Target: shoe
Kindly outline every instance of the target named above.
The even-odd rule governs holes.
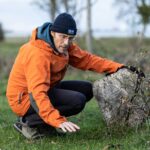
[[[33,128],[29,127],[26,123],[22,122],[21,118],[20,121],[19,121],[15,123],[13,124],[15,125],[13,125],[16,130],[22,134],[28,139],[35,139],[40,138],[44,136],[44,134],[39,132],[37,128]]]

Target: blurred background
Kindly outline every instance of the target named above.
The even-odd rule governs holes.
[[[99,56],[108,58],[115,61],[129,65],[135,66],[141,69],[145,72],[147,81],[146,84],[135,86],[142,88],[141,93],[145,93],[144,102],[150,99],[150,31],[150,0],[0,0],[0,150],[12,150],[16,149],[23,150],[28,149],[39,150],[48,149],[83,150],[88,149],[92,150],[99,149],[109,149],[148,150],[150,146],[150,120],[147,120],[144,126],[136,126],[136,128],[132,130],[128,128],[120,128],[120,126],[116,126],[112,131],[107,127],[95,99],[87,104],[85,110],[77,116],[70,119],[81,127],[82,131],[74,135],[70,134],[67,136],[53,136],[38,141],[26,140],[20,135],[12,129],[16,116],[9,107],[6,96],[6,90],[8,78],[13,64],[20,47],[29,40],[33,29],[41,25],[46,22],[53,22],[55,17],[62,12],[67,12],[73,15],[77,23],[78,33],[76,41],[81,48]],[[104,75],[88,71],[81,71],[71,67],[69,67],[65,77],[68,80],[87,80],[92,82],[103,77]]]
[[[150,67],[150,25],[150,0],[107,0],[103,1],[99,0],[27,0],[23,1],[19,0],[0,0],[0,73],[1,83],[6,85],[10,71],[15,59],[17,53],[21,45],[28,41],[33,29],[41,25],[45,22],[53,22],[55,18],[59,13],[66,12],[72,14],[76,21],[78,29],[78,33],[76,41],[80,46],[80,47],[89,51],[97,55],[108,58],[121,63],[137,66],[138,67],[145,71],[146,74],[149,75]],[[74,78],[78,79],[80,78],[88,80],[94,81],[98,75],[89,72],[85,74],[79,71],[74,71],[71,67],[68,72],[67,79],[71,79]],[[5,88],[1,91],[5,92]]]
[[[54,18],[60,13],[64,12],[68,12],[72,14],[77,22],[78,26],[78,32],[80,35],[85,33],[89,27],[94,37],[107,37],[111,36],[116,37],[124,37],[136,35],[137,33],[142,32],[148,37],[150,32],[149,27],[149,5],[148,0],[130,0],[132,1],[124,0],[106,0],[103,2],[99,0],[82,0],[84,1],[78,0],[28,0],[24,1],[16,0],[0,0],[0,11],[1,9],[0,17],[0,21],[3,28],[7,37],[18,36],[29,36],[34,28],[46,22],[53,22]]]

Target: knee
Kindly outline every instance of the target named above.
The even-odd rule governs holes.
[[[86,103],[86,99],[85,95],[84,95],[80,93],[79,93],[74,97],[76,97],[74,105],[73,104],[74,109],[77,109],[75,110],[79,112],[82,111],[84,108]]]

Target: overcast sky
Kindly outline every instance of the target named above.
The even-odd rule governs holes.
[[[47,13],[41,10],[36,6],[35,5],[31,5],[32,0],[0,0],[0,22],[2,22],[3,26],[3,28],[7,31],[12,31],[12,35],[28,35],[31,33],[32,29],[38,26],[39,26],[45,22],[50,21],[49,17]],[[97,2],[92,8],[92,30],[95,31],[105,31],[105,34],[111,34],[107,31],[112,30],[116,31],[118,30],[125,33],[127,30],[127,26],[125,21],[117,19],[117,15],[118,11],[117,8],[112,5],[113,4],[113,0],[107,0],[101,1],[103,0],[97,0]],[[80,18],[82,19],[77,19],[78,23],[77,25],[79,30],[83,32],[85,31],[86,27],[86,16],[83,12]],[[81,2],[86,1],[84,0],[80,0]]]

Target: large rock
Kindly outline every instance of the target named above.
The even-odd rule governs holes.
[[[146,97],[144,92],[143,85],[143,80],[138,78],[137,74],[136,74],[132,72],[127,69],[120,69],[119,71],[115,73],[97,81],[93,83],[93,91],[94,95],[98,102],[98,104],[106,122],[108,126],[116,124],[121,125],[126,125],[133,126],[141,124],[149,115],[150,113],[150,99]]]

